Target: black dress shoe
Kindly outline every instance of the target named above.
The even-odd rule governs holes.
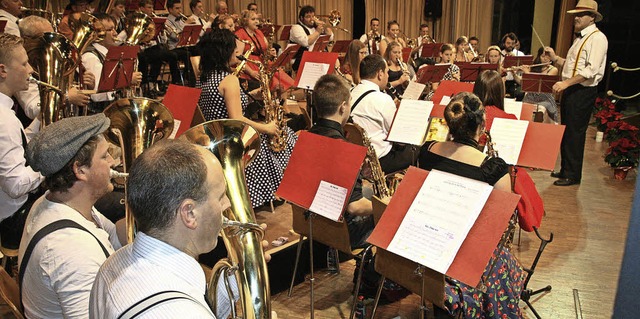
[[[552,171],[550,175],[553,178],[563,178],[562,173],[558,171]]]
[[[561,178],[557,180],[554,183],[555,186],[568,186],[573,185],[580,184],[580,180],[578,180],[567,178]]]

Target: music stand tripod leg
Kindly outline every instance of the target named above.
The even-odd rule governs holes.
[[[305,237],[301,235],[297,246],[296,259],[292,276],[290,287],[288,293],[288,297],[291,297],[292,291],[294,286],[295,278],[296,274],[297,276],[297,271],[302,248]]]
[[[310,279],[309,277],[310,285],[310,319],[314,319],[314,280],[315,282],[314,273],[314,268],[313,245],[313,220],[315,213],[309,211],[309,240],[310,262]]]
[[[371,319],[375,318],[375,315],[378,305],[382,291],[384,283],[386,279],[387,278],[383,275],[382,274],[379,282],[378,287],[374,301],[373,310],[372,309]]]
[[[360,290],[360,286],[362,282],[362,277],[364,265],[365,259],[366,261],[366,257],[372,250],[373,245],[369,245],[362,251],[361,255],[360,266],[358,270],[358,274],[357,279],[355,285],[354,296],[352,304],[350,316],[351,317],[348,318],[353,319],[355,314],[356,306],[358,299]]]

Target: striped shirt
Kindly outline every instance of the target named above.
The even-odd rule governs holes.
[[[187,299],[176,299],[159,304],[142,313],[138,318],[184,318],[187,313],[189,318],[215,318],[205,300],[205,276],[201,267],[195,259],[174,247],[162,241],[139,232],[133,242],[119,250],[106,261],[98,273],[92,289],[89,308],[90,318],[116,318],[131,306],[147,297],[156,293],[169,290],[182,292],[194,298],[199,304]],[[222,296],[224,289],[218,289],[218,314],[220,318],[226,318],[225,313],[229,314],[230,304],[227,298]],[[237,284],[232,279],[232,285]]]

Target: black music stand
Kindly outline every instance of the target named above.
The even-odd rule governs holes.
[[[448,71],[450,67],[450,64],[436,64],[434,65],[427,65],[418,69],[417,74],[417,82],[421,83],[425,85],[430,82],[440,82],[444,76]]]
[[[97,92],[107,92],[125,88],[131,85],[132,78],[134,70],[134,64],[137,58],[138,53],[140,50],[140,46],[136,45],[137,46],[124,46],[110,47],[104,61],[99,84]]]
[[[477,78],[480,73],[486,70],[498,70],[498,64],[482,63],[476,63],[473,62],[469,63],[465,63],[460,67],[461,71],[461,77],[460,82],[475,82]]]
[[[199,36],[203,26],[198,24],[194,25],[185,25],[182,32],[180,33],[178,42],[176,48],[192,47],[196,44],[199,39]]]

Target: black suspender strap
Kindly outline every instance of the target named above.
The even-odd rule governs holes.
[[[106,248],[94,234],[76,222],[68,219],[63,219],[52,223],[42,228],[33,236],[26,249],[21,262],[19,271],[20,300],[22,305],[22,287],[23,279],[28,262],[34,249],[38,242],[49,234],[58,230],[66,228],[74,228],[82,230],[92,235],[96,240],[100,246],[106,258],[110,255]]]
[[[376,91],[377,90],[371,90],[364,92],[355,102],[351,108],[351,113],[359,103],[365,97],[369,94]]]
[[[146,311],[162,303],[173,300],[182,299],[190,300],[204,308],[209,312],[211,312],[211,310],[200,302],[195,299],[189,295],[183,292],[177,291],[162,291],[149,296],[137,302],[133,305],[127,309],[121,314],[116,318],[121,319],[131,319],[135,318]]]

